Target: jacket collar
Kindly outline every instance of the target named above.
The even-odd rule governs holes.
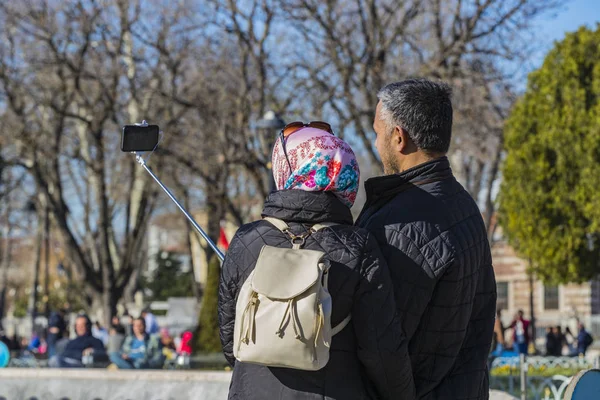
[[[437,181],[452,177],[452,172],[448,158],[444,156],[416,166],[401,173],[397,174],[375,177],[370,179],[365,182],[365,188],[367,195],[367,201],[383,196],[395,194],[400,186],[408,184],[412,184],[416,186],[427,183],[430,181]]]
[[[330,222],[334,222],[342,224],[352,224],[353,221],[350,209],[345,205],[331,192],[311,192],[293,189],[294,190],[284,190],[273,192],[267,198],[262,214],[263,217],[266,216],[278,218],[290,222],[309,223]]]

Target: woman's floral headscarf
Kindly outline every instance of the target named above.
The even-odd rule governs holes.
[[[350,146],[339,138],[325,131],[309,127],[305,127],[289,135],[285,140],[286,150],[292,170],[291,172],[279,138],[276,142],[273,150],[272,163],[275,182],[278,190],[289,189],[298,189],[308,191],[331,191],[345,204],[350,208],[354,204],[359,185],[359,167],[355,156]]]

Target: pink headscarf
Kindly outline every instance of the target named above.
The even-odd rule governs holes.
[[[310,127],[306,127],[294,132],[285,139],[286,149],[292,170],[291,172],[279,137],[276,142],[273,150],[272,163],[275,182],[278,190],[289,189],[298,189],[308,191],[331,191],[345,204],[349,207],[353,205],[358,191],[360,174],[357,160],[350,146],[339,138],[325,131]]]

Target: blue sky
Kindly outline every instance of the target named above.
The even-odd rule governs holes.
[[[597,22],[600,22],[600,0],[567,0],[561,8],[554,12],[555,16],[548,16],[541,19],[537,24],[536,33],[542,44],[541,54],[533,61],[535,66],[538,67],[542,64],[544,54],[551,48],[554,41],[564,39],[565,33],[577,30],[581,25],[586,25],[591,28],[595,28]]]

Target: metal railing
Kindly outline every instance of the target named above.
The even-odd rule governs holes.
[[[490,373],[490,388],[506,392],[523,400],[562,400],[566,389],[572,378],[580,371],[600,367],[600,357],[593,359],[582,357],[544,357],[519,355],[519,357],[498,357],[492,360],[489,365]]]

